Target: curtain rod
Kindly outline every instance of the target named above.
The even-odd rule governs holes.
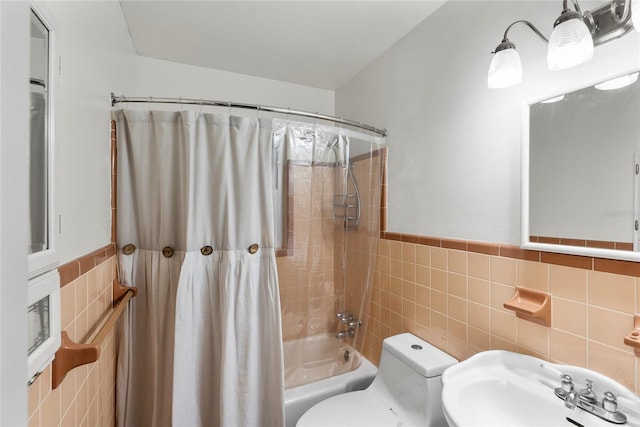
[[[234,102],[197,99],[179,98],[160,98],[150,97],[146,98],[140,97],[135,97],[117,96],[111,93],[111,100],[112,108],[115,104],[124,102],[129,103],[155,103],[178,104],[201,105],[245,109],[278,113],[324,120],[355,127],[369,131],[377,134],[386,137],[387,133],[387,129],[379,129],[375,127],[354,121],[337,117],[304,111],[286,108]]]

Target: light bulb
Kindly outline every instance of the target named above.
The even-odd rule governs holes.
[[[579,16],[561,21],[562,15],[559,19],[560,22],[556,25],[550,37],[549,41],[547,59],[549,69],[553,71],[570,68],[590,60],[593,56],[594,50],[593,40],[590,31],[582,19]]]
[[[512,47],[504,48],[500,50],[496,49],[494,56],[491,61],[488,73],[488,88],[503,88],[512,86],[518,84],[522,81],[522,71],[521,60],[514,46]]]

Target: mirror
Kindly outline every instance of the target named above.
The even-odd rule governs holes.
[[[638,243],[638,211],[640,184],[640,85],[637,71],[623,74],[574,91],[558,95],[525,105],[523,133],[523,184],[522,248],[592,256],[633,260],[640,260],[640,247]]]
[[[52,35],[51,27],[41,12],[32,5],[30,20],[30,67],[29,71],[30,101],[29,181],[29,215],[30,221],[28,247],[30,277],[34,277],[57,266],[53,228],[53,189],[52,108]]]

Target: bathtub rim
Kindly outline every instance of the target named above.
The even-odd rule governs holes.
[[[334,396],[354,391],[366,389],[373,381],[378,372],[378,368],[360,353],[361,363],[357,369],[321,380],[284,390],[284,401],[285,423],[285,427],[294,427],[302,415],[312,407],[322,401]]]

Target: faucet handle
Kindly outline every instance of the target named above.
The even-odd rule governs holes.
[[[348,325],[351,328],[360,327],[362,324],[363,323],[359,320],[355,318],[351,317],[350,319],[343,319]]]
[[[617,410],[617,398],[612,392],[608,391],[606,392],[605,392],[603,397],[602,404],[603,409],[604,409],[609,412],[616,412]]]
[[[341,311],[336,314],[336,317],[340,319],[344,319],[348,318],[352,316],[349,312],[345,311]]]
[[[567,374],[562,374],[561,377],[561,388],[567,393],[571,392],[574,388],[574,387],[571,376]]]

